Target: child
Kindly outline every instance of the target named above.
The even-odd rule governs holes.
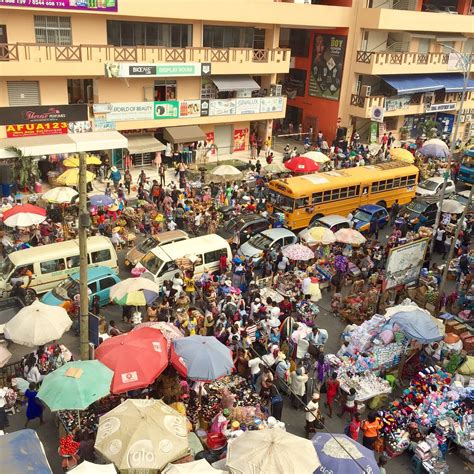
[[[341,417],[347,412],[351,415],[351,419],[354,414],[355,414],[356,410],[355,397],[356,399],[356,390],[353,388],[351,388],[348,395],[347,394],[346,400],[341,413],[337,416]]]

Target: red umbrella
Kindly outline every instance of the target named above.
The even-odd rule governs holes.
[[[306,157],[299,156],[292,158],[283,164],[285,167],[290,170],[297,173],[311,173],[319,171],[320,168],[318,163],[311,159]]]
[[[110,390],[114,393],[120,393],[146,387],[152,383],[164,371],[168,364],[167,342],[161,332],[152,328],[144,327],[119,336],[108,339],[101,344],[96,351],[96,358],[115,372]]]
[[[17,205],[3,213],[3,220],[5,224],[11,227],[27,227],[36,224],[38,224],[45,220],[46,216],[46,210],[43,208],[29,204],[22,205]]]

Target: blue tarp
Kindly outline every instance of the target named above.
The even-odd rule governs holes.
[[[434,80],[441,84],[447,93],[454,92],[462,92],[464,84],[464,78],[462,74],[436,74],[432,76]],[[474,80],[468,80],[468,85],[467,90],[474,90]]]
[[[391,316],[391,324],[397,324],[406,335],[411,339],[413,339],[423,344],[427,344],[433,342],[441,340],[443,337],[438,326],[433,317],[421,310],[417,310],[413,311],[402,311]]]
[[[52,471],[46,458],[40,441],[35,431],[30,429],[23,429],[0,437],[0,448],[1,470],[6,473],[23,473],[46,474],[52,474]]]
[[[424,92],[430,92],[445,89],[446,92],[462,92],[464,80],[462,74],[456,73],[452,74],[423,74],[409,75],[411,74],[379,76],[381,79],[395,89],[399,95],[404,94],[410,94]],[[474,81],[470,80],[468,83],[468,90],[474,90]]]

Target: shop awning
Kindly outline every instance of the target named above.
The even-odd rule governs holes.
[[[196,125],[189,126],[181,126],[175,127],[165,128],[163,137],[168,141],[176,144],[179,143],[188,143],[203,140],[207,137],[200,127]]]
[[[424,92],[430,92],[443,89],[443,85],[442,85],[430,76],[426,75],[389,75],[385,76],[380,76],[381,79],[397,91],[397,95],[406,94],[410,94]]]
[[[446,92],[462,92],[464,85],[464,78],[462,74],[437,74],[432,76],[435,81],[442,85]],[[468,80],[468,85],[467,90],[471,91],[474,90],[474,80]]]
[[[95,132],[67,135],[72,139],[76,145],[76,152],[116,149],[127,148],[128,144],[127,138],[117,131],[102,131],[98,132]]]
[[[139,135],[137,136],[127,136],[128,142],[128,149],[130,154],[138,154],[156,152],[165,150],[166,146],[154,137],[150,135]]]
[[[211,76],[210,79],[216,86],[220,92],[230,91],[253,90],[259,90],[261,86],[248,75],[227,75],[225,76]]]

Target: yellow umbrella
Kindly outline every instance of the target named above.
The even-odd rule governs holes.
[[[397,160],[411,164],[415,163],[414,162],[414,158],[413,154],[409,151],[405,149],[401,148],[395,148],[390,150],[390,155],[392,159],[393,160]]]
[[[65,160],[64,159],[63,165],[70,168],[79,167],[79,157],[72,157]],[[98,157],[91,155],[87,155],[86,160],[86,165],[101,165],[102,163],[99,157]]]
[[[57,180],[60,184],[70,186],[78,186],[79,182],[79,170],[80,169],[76,168],[69,169],[59,176]],[[91,182],[95,178],[95,174],[87,170],[86,174],[86,178],[87,182]]]
[[[309,233],[310,241],[317,243],[321,243],[325,245],[328,245],[337,241],[334,234],[331,230],[324,227],[314,227],[314,228],[310,229]]]

